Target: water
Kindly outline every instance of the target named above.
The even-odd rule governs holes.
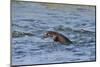
[[[12,10],[11,14],[12,14],[12,35],[12,49],[11,47],[12,53],[12,65],[21,65],[40,64],[57,63],[68,62],[72,62],[89,61],[93,61],[97,60],[95,58],[95,36],[95,7],[93,6],[88,6],[70,5],[52,4],[45,3],[41,3],[23,2],[12,2],[11,8]],[[70,40],[74,43],[69,45],[65,45],[58,43],[54,42],[53,40],[49,38],[45,39],[42,39],[43,33],[47,31],[55,31],[61,33],[70,39]]]

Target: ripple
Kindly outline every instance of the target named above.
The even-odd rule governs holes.
[[[84,56],[88,54],[81,52],[77,52],[73,55],[82,56]]]
[[[20,19],[20,21],[24,21],[33,22],[37,20],[32,19]]]
[[[38,49],[33,48],[29,50],[32,51],[39,51],[41,49],[36,48]]]
[[[34,36],[34,34],[32,33],[23,32],[17,31],[13,31],[12,33],[12,37],[23,37],[27,35],[28,36]]]
[[[78,8],[75,10],[82,12],[86,12],[91,10],[84,8],[83,8]]]

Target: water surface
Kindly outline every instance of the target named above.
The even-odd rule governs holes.
[[[71,5],[58,4],[42,3],[23,2],[12,2],[11,9],[12,13],[12,50],[12,65],[22,65],[39,64],[58,63],[68,62],[72,62],[89,61],[93,61],[97,60],[95,58],[95,36],[95,6],[89,6]],[[43,33],[47,31],[55,31],[60,33],[64,35],[70,39],[70,40],[74,43],[69,45],[65,45],[58,43],[54,42],[52,39],[48,38],[46,40],[42,39]]]

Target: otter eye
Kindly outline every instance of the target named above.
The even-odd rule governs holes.
[[[51,36],[49,35],[51,34],[47,33],[48,36]]]
[[[49,35],[48,32],[47,35]]]

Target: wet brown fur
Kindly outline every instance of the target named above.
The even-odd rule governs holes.
[[[61,43],[72,43],[68,38],[61,34],[57,32],[51,31],[47,31],[44,36],[44,38],[51,37],[52,37],[54,41]]]

